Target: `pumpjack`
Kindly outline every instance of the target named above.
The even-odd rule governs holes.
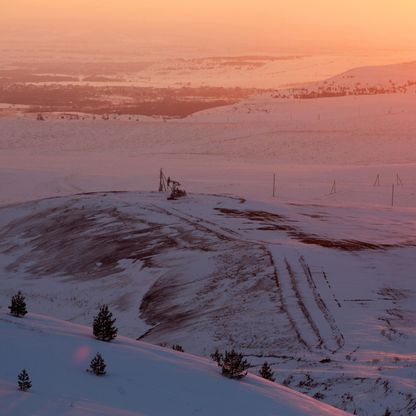
[[[186,191],[182,189],[181,188],[181,184],[177,181],[171,179],[170,176],[166,177],[162,169],[160,169],[160,175],[159,192],[166,192],[170,193],[167,199],[170,200],[175,200],[179,198],[187,196],[186,195]]]

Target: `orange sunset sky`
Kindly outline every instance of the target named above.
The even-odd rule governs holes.
[[[119,33],[124,31],[132,35],[146,37],[156,36],[184,40],[190,44],[200,42],[213,47],[226,44],[262,50],[278,49],[283,50],[349,50],[353,48],[375,50],[414,50],[416,43],[416,1],[411,0],[207,0],[17,0],[0,0],[0,21],[3,27],[11,27],[16,31],[20,26],[22,33],[30,31],[31,25],[41,25],[44,30],[57,26],[67,31],[75,32],[88,22],[88,27],[100,32]]]

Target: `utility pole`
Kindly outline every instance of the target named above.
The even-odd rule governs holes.
[[[276,195],[276,175],[274,172],[273,177],[273,199]]]

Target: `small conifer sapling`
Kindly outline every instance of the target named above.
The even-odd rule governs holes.
[[[32,387],[32,384],[29,375],[25,369],[23,369],[18,376],[18,386],[19,390],[26,392],[27,391]]]
[[[100,353],[97,353],[90,363],[90,367],[88,371],[89,371],[97,376],[102,376],[106,374],[106,365],[104,360]]]
[[[12,297],[11,301],[11,305],[9,306],[10,312],[13,316],[18,317],[22,317],[27,314],[26,304],[25,302],[25,298],[21,291],[20,291]]]
[[[237,353],[234,349],[230,352],[226,351],[225,352],[222,364],[222,375],[229,378],[235,379],[239,379],[244,377],[247,375],[247,371],[250,366],[250,364],[244,359],[242,353]]]
[[[182,346],[178,344],[172,345],[172,350],[179,352],[184,352],[184,350]]]
[[[263,378],[270,381],[274,382],[275,381],[274,374],[270,365],[266,362],[264,362],[259,372],[259,375]]]

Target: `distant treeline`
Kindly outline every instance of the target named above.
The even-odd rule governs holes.
[[[211,87],[149,88],[144,87],[94,86],[70,85],[58,84],[40,85],[28,83],[0,83],[0,102],[15,105],[26,105],[30,107],[28,111],[37,112],[79,112],[95,114],[116,114],[153,115],[175,117],[184,117],[198,111],[214,107],[233,104],[241,100],[265,91],[254,89]]]
[[[403,93],[407,93],[411,87],[416,86],[416,80],[409,80],[401,84],[396,84],[391,81],[385,85],[369,85],[358,83],[354,85],[338,85],[334,82],[321,84],[317,87],[309,88],[295,88],[283,91],[278,91],[273,94],[274,98],[312,99],[319,98],[340,97],[354,95],[354,96],[388,94]]]

